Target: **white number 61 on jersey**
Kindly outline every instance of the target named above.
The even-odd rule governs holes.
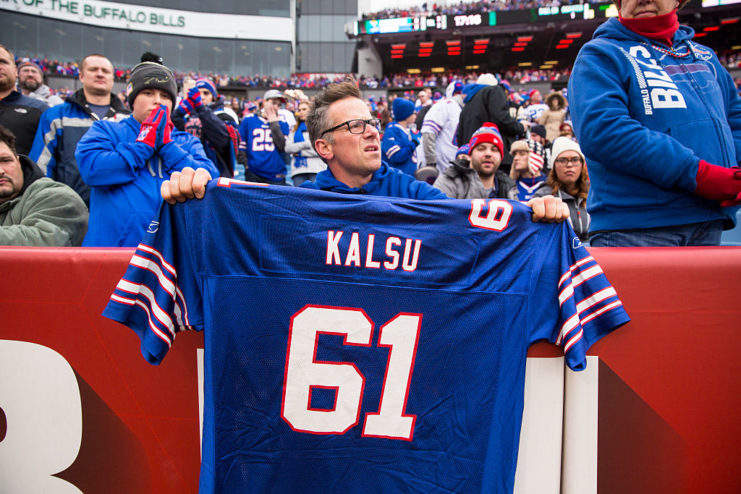
[[[364,347],[372,346],[373,323],[361,309],[307,306],[291,317],[281,416],[295,431],[316,434],[343,434],[358,424],[366,378],[352,362],[321,362],[315,360],[319,334],[333,334],[345,336],[343,344]],[[414,363],[422,315],[400,313],[380,328],[379,346],[390,348],[378,413],[366,413],[362,436],[377,437],[412,441],[416,416],[404,414]],[[335,405],[332,410],[318,410],[310,408],[312,388],[332,389],[335,393]]]

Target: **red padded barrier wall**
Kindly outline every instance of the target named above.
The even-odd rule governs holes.
[[[178,493],[197,492],[199,464],[196,348],[204,344],[200,334],[180,334],[171,352],[159,367],[147,363],[140,354],[138,338],[132,330],[100,316],[113,288],[124,273],[133,249],[30,249],[0,248],[0,267],[5,283],[0,284],[0,312],[3,316],[0,338],[38,343],[58,351],[73,368],[80,386],[83,415],[83,437],[79,455],[72,466],[58,475],[86,492],[133,493]]]
[[[625,394],[609,386],[600,373],[599,493],[632,492],[741,493],[741,456],[737,450],[741,440],[741,422],[738,418],[741,407],[741,288],[741,247],[711,248],[655,248],[591,249],[620,295],[633,321],[593,346],[589,353],[600,358],[631,392],[662,421],[663,433],[653,427],[653,432],[665,438],[672,432],[680,441],[668,440],[663,451],[652,444],[658,438],[631,426],[631,410],[624,401]],[[674,477],[672,487],[640,484],[640,471],[655,472],[669,468]],[[605,428],[612,423],[621,429],[611,433]],[[620,441],[606,441],[609,436]],[[609,480],[617,483],[610,488]]]
[[[741,248],[726,248],[642,249],[591,249],[621,297],[633,321],[596,344],[591,350],[611,372],[600,372],[598,485],[600,492],[657,492],[653,472],[672,471],[672,493],[741,492],[741,456],[737,451],[741,438],[740,340],[741,310],[738,283],[741,278]],[[99,316],[114,286],[126,268],[131,249],[92,249],[0,248],[0,316],[0,339],[37,343],[57,351],[72,367],[80,389],[83,423],[81,449],[73,464],[57,476],[88,492],[139,492],[176,493],[197,492],[199,459],[196,349],[203,346],[200,334],[181,334],[160,367],[151,366],[140,356],[138,338],[131,330]],[[3,401],[0,395],[0,443],[14,431],[2,412]],[[551,345],[537,345],[530,355],[547,356],[559,354]],[[17,451],[18,455],[34,455],[35,451]],[[647,435],[646,428],[659,432]]]

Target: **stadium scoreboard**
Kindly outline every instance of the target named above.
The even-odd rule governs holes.
[[[354,22],[354,35],[388,34],[463,29],[475,27],[496,26],[521,23],[546,22],[562,20],[589,20],[617,16],[617,11],[612,3],[593,4],[585,3],[583,4],[567,5],[508,11],[501,11],[455,15],[418,16],[370,20],[362,20]]]

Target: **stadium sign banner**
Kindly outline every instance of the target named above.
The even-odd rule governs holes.
[[[226,38],[277,41],[293,41],[294,32],[292,20],[287,17],[271,17],[193,12],[93,0],[0,0],[0,9],[48,18],[111,28],[199,37]]]

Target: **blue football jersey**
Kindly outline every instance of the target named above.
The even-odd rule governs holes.
[[[546,180],[546,175],[538,175],[540,176],[529,178],[520,178],[516,181],[517,187],[518,199],[521,201],[528,201],[535,196],[535,192],[541,187]]]
[[[209,183],[204,199],[163,206],[112,295],[103,315],[126,324],[139,334],[143,356],[154,365],[163,359],[179,330],[205,330],[205,398],[200,491],[204,493],[243,492],[308,493],[510,493],[513,487],[522,415],[526,356],[529,345],[543,339],[562,346],[569,367],[582,370],[588,346],[629,319],[612,285],[567,224],[535,224],[526,205],[497,199],[420,201],[251,184],[223,178]]]
[[[274,144],[269,123],[257,115],[253,114],[243,119],[239,127],[240,141],[239,148],[246,153],[249,170],[261,177],[274,182],[285,180],[286,170],[286,165],[280,153]],[[287,122],[279,121],[282,133],[287,137],[290,131]]]

